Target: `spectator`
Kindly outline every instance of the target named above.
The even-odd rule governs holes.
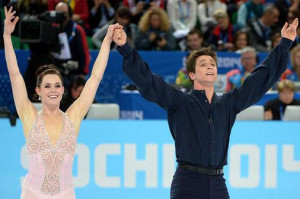
[[[241,53],[241,65],[238,69],[234,69],[230,71],[226,74],[227,78],[226,91],[228,91],[232,90],[237,87],[240,87],[247,76],[253,71],[256,66],[258,61],[255,49],[251,47],[247,47],[243,49]]]
[[[263,15],[263,11],[264,7],[263,8],[262,0],[248,0],[248,1],[241,5],[238,10],[237,17],[237,27],[241,29],[246,27],[248,22],[252,19],[258,19]]]
[[[80,74],[86,75],[89,71],[88,64],[89,66],[90,58],[86,37],[86,35],[82,27],[74,22],[71,17],[72,15],[69,5],[63,2],[61,2],[56,5],[55,10],[66,13],[66,19],[61,28],[62,30],[60,34],[60,42],[62,46],[60,53],[53,53],[57,61],[59,68],[64,76],[64,83],[66,88],[69,87],[72,76]]]
[[[164,0],[124,0],[123,3],[124,6],[128,7],[133,16],[132,21],[133,23],[138,24],[143,14],[150,8],[155,7],[159,7],[162,9],[164,9]]]
[[[297,45],[297,46],[292,49],[291,54],[291,60],[292,68],[290,69],[288,69],[282,74],[281,79],[288,79],[292,81],[300,81],[300,44]]]
[[[215,46],[218,51],[227,51],[233,47],[233,38],[235,31],[234,27],[230,24],[229,15],[228,17],[227,12],[221,9],[215,11],[214,16],[217,22],[217,26],[214,28],[210,37],[210,42]]]
[[[185,34],[181,34],[176,38],[182,38],[186,36],[189,31],[193,29],[196,25],[197,13],[197,4],[196,0],[169,0],[167,4],[167,11],[171,24],[172,28],[176,31],[180,31],[184,30]]]
[[[93,34],[99,30],[99,29],[105,25],[111,20],[113,19],[115,12],[114,8],[111,5],[109,0],[89,0],[89,9],[90,13],[89,22],[92,35]]]
[[[154,7],[154,8],[147,10],[140,20],[138,27],[137,36],[135,41],[135,45],[137,49],[142,50],[174,50],[176,47],[176,43],[172,32],[170,28],[169,21],[166,12],[160,8]]]
[[[231,22],[231,23],[235,25],[237,20],[237,14],[238,10],[240,7],[245,1],[246,0],[221,0],[221,2],[225,3],[227,7],[227,12],[230,18]]]
[[[64,93],[63,98],[60,105],[60,108],[64,113],[73,103],[80,95],[85,85],[86,81],[85,76],[81,75],[77,75],[76,77],[75,75],[73,79],[72,79],[70,87],[67,92]]]
[[[118,23],[123,26],[123,28],[126,33],[128,37],[128,42],[134,49],[135,45],[134,40],[135,42],[137,28],[135,24],[133,23],[131,23],[131,13],[128,8],[124,6],[120,6],[117,10],[115,16],[116,17],[101,28],[94,34],[92,38],[93,42],[98,48],[100,47],[108,29],[109,25],[113,24]],[[112,50],[113,49],[117,46],[113,43],[111,46]]]
[[[272,5],[268,5],[265,9],[261,18],[254,20],[252,20],[249,24],[247,28],[247,33],[249,36],[249,42],[251,46],[255,47],[257,51],[267,51],[271,50],[271,44],[272,30],[271,28],[275,26],[278,21],[279,16],[279,12],[277,8]]]
[[[242,49],[243,49],[248,46],[248,36],[246,32],[244,31],[237,31],[234,36],[233,39],[233,48],[232,46],[231,51],[238,53],[241,53]]]
[[[277,87],[279,95],[279,98],[272,100],[269,101],[265,104],[264,109],[265,109],[264,118],[266,120],[281,120],[283,119],[286,106],[291,105],[300,105],[300,101],[295,99],[294,98],[295,87],[293,82],[289,80],[282,80],[282,81],[278,83]]]
[[[204,44],[203,37],[202,33],[197,29],[192,29],[188,34],[186,40],[186,47],[183,49],[187,51],[199,50],[206,45]],[[188,91],[192,88],[192,84],[189,78],[186,66],[184,64],[184,67],[178,71],[175,83],[176,87],[177,87],[184,91]],[[187,56],[188,57],[189,53]]]
[[[89,23],[89,13],[88,4],[87,0],[48,0],[48,6],[49,10],[54,10],[56,6],[59,2],[63,2],[67,3],[70,7],[70,11],[68,12],[72,13],[71,18],[73,21],[81,25],[84,29],[87,34],[89,34],[89,28],[90,30]]]
[[[279,11],[280,18],[279,19],[278,24],[280,27],[283,26],[286,21],[288,21],[288,16],[290,12],[293,12],[299,10],[299,0],[275,0],[274,3],[274,5]]]
[[[204,41],[202,33],[201,34],[200,30],[196,29],[192,29],[188,34],[186,38],[186,46],[185,50],[191,51],[194,50],[198,50],[202,48],[204,43]]]
[[[201,25],[201,29],[205,36],[210,34],[210,33],[214,28],[216,26],[217,22],[213,15],[216,10],[222,10],[226,11],[226,4],[223,3],[218,0],[204,0],[203,2],[198,5],[198,13],[199,21]]]

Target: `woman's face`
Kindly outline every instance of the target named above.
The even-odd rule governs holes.
[[[242,49],[246,47],[248,45],[247,41],[247,37],[245,33],[241,34],[237,37],[236,43],[236,47],[239,49]]]
[[[152,14],[150,17],[150,24],[152,28],[157,29],[160,27],[160,16],[157,14]]]
[[[59,106],[64,92],[64,88],[62,84],[61,80],[59,76],[54,74],[49,74],[44,76],[42,81],[40,87],[37,87],[36,90],[37,93],[40,97],[43,104],[44,105],[57,105]]]

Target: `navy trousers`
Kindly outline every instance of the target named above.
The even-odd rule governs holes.
[[[230,199],[228,192],[223,175],[225,174],[215,175],[209,175],[203,174],[178,167],[174,175],[171,187],[171,199]]]

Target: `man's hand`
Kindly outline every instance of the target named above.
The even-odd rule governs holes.
[[[293,22],[293,23],[289,25],[287,22],[286,22],[281,31],[281,36],[284,38],[290,39],[290,40],[294,41],[297,35],[297,32],[296,32],[298,25],[298,18],[296,18]]]
[[[116,29],[121,29],[124,27],[122,26],[117,23],[109,26],[107,32],[106,37],[111,43],[113,40],[113,39],[115,32]]]
[[[118,46],[122,46],[126,43],[127,37],[126,33],[125,32],[122,28],[120,28],[122,29],[118,28],[114,30],[113,39],[113,40]]]

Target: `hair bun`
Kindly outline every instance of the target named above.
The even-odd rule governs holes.
[[[53,70],[57,71],[57,68],[52,64],[48,65],[45,65],[41,66],[36,70],[35,74],[36,78],[40,76],[39,75],[46,71],[47,70]]]

